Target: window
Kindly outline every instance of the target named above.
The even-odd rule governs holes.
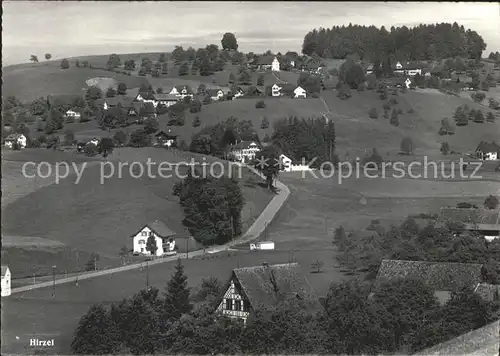
[[[145,240],[141,239],[140,241],[139,239],[139,244],[142,245],[140,244],[145,244]]]
[[[241,309],[241,302],[240,300],[236,300],[235,303],[235,309],[236,311],[240,311]]]
[[[233,308],[233,300],[231,299],[226,299],[226,309],[228,310],[232,310]]]
[[[147,231],[142,231],[141,234],[141,236],[147,236],[148,235]]]
[[[141,248],[141,253],[145,252],[144,251],[144,248]]]
[[[248,301],[244,300],[243,303],[243,311],[248,312],[250,311],[250,305]]]

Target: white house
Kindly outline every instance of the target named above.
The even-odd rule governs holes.
[[[91,139],[91,140],[86,143],[88,144],[92,144],[96,146],[99,145],[100,140],[96,138],[95,138]]]
[[[167,94],[154,94],[153,97],[155,101],[153,104],[156,108],[159,105],[167,107],[169,107],[177,103],[180,99],[177,95]]]
[[[12,295],[11,294],[11,274],[10,269],[6,266],[2,265],[1,268],[1,296],[3,297]]]
[[[500,145],[499,145],[494,142],[489,143],[482,141],[484,142],[480,142],[480,143],[476,149],[476,153],[479,158],[483,160],[495,160],[499,159]]]
[[[137,94],[134,100],[134,101],[139,102],[145,103],[149,103],[153,104],[154,107],[157,107],[158,103],[159,102],[155,99],[155,95],[153,93],[147,92],[141,92]]]
[[[219,89],[206,89],[206,93],[209,97],[210,95],[211,100],[216,101],[217,101],[223,98],[224,97],[224,93],[223,90]]]
[[[282,87],[279,85],[275,83],[272,87],[271,90],[272,88],[272,96],[277,97],[281,96],[281,91]]]
[[[292,161],[291,159],[283,154],[282,153],[279,157],[281,167],[283,171],[289,172],[291,171]]]
[[[306,312],[313,313],[320,311],[322,307],[305,277],[300,271],[297,263],[274,265],[269,265],[264,262],[262,266],[258,266],[234,269],[228,282],[226,291],[217,309],[218,312],[228,317],[242,319],[245,323],[250,314],[262,308],[275,307],[281,303],[288,297],[294,297],[302,301]]]
[[[6,137],[4,142],[4,146],[11,149],[13,148],[15,143],[17,143],[20,149],[21,148],[26,148],[27,144],[27,139],[25,135],[21,134],[11,134]]]
[[[306,98],[307,94],[306,90],[299,86],[298,87],[294,89],[294,98]]]
[[[135,234],[131,236],[133,239],[133,250],[134,254],[151,255],[151,251],[147,251],[147,241],[150,235],[155,238],[157,250],[155,256],[161,256],[167,252],[173,251],[175,247],[175,238],[176,234],[167,227],[163,222],[157,220],[144,226]]]
[[[71,119],[77,121],[81,119],[81,113],[70,109],[71,110],[66,111],[65,115],[67,119]],[[106,108],[105,110],[107,110]]]
[[[253,141],[241,141],[232,147],[231,153],[233,154],[236,160],[245,163],[255,159],[256,154],[260,149],[259,145]]]
[[[235,93],[233,93],[233,95],[232,99],[234,100],[245,95],[245,91],[241,88],[239,87],[237,88]]]
[[[394,67],[393,66],[394,73],[400,74],[404,74],[404,72],[403,65],[398,61]]]
[[[168,94],[173,95],[179,96],[182,99],[187,96],[191,96],[191,98],[195,95],[189,86],[174,86]]]
[[[271,70],[274,71],[280,71],[280,64],[278,59],[276,58],[278,57],[274,57],[273,61],[271,65]]]

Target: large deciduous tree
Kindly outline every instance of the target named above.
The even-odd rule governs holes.
[[[232,33],[228,32],[224,34],[222,39],[221,42],[222,48],[225,50],[237,50],[238,48],[238,44],[235,35]]]

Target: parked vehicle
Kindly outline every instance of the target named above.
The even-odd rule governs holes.
[[[274,242],[270,241],[264,241],[262,242],[254,243],[250,244],[250,249],[251,251],[264,250],[273,250],[275,249],[275,245]]]
[[[177,255],[177,251],[173,250],[175,251],[171,251],[165,252],[164,251],[163,256],[173,256]]]

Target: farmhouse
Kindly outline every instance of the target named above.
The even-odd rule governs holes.
[[[376,279],[378,284],[399,279],[420,279],[435,290],[435,295],[443,305],[451,297],[451,293],[467,287],[474,289],[478,284],[482,282],[482,264],[458,263],[449,263],[418,261],[390,260],[382,260]]]
[[[232,100],[236,99],[245,95],[245,91],[240,87],[238,87],[235,89],[235,93],[231,93],[232,97]]]
[[[206,93],[213,101],[217,101],[223,98],[224,96],[224,92],[220,89],[206,89]]]
[[[234,157],[238,161],[245,163],[249,162],[255,158],[257,152],[260,151],[260,146],[254,141],[241,141],[232,146],[231,152]]]
[[[173,134],[169,129],[169,133],[165,133],[164,131],[159,131],[155,136],[156,144],[157,146],[170,147],[175,146],[177,142],[177,135]]]
[[[271,88],[271,92],[273,97],[277,97],[281,96],[281,93],[282,85],[277,84],[275,83]]]
[[[465,230],[470,231],[475,231],[482,235],[486,240],[492,240],[500,237],[500,210],[468,208],[442,207],[437,222],[437,226],[443,226],[447,224],[463,224]]]
[[[475,151],[479,159],[484,160],[496,160],[500,158],[500,145],[494,142],[489,143],[482,141],[478,146]]]
[[[104,110],[108,110],[112,108],[118,107],[120,105],[124,108],[130,107],[134,99],[133,99],[126,97],[115,97],[113,98],[108,98],[100,99],[96,100],[96,104]]]
[[[153,100],[153,104],[156,108],[159,104],[161,106],[168,107],[173,105],[178,102],[179,102],[179,97],[175,95],[167,94],[154,94],[153,96],[154,102]]]
[[[155,94],[151,92],[139,92],[134,99],[134,101],[139,102],[146,103],[150,103],[154,105],[155,107],[159,104],[158,103],[155,98]]]
[[[262,69],[276,71],[280,71],[280,64],[278,58],[275,56],[270,55],[266,55],[261,57],[258,59],[257,64],[262,71]]]
[[[12,295],[11,294],[11,274],[10,270],[8,266],[2,265],[1,268],[1,296],[3,297]]]
[[[283,171],[290,172],[291,170],[292,161],[290,158],[283,154],[282,154],[279,156],[280,166]]]
[[[131,236],[133,239],[133,250],[134,254],[152,255],[151,251],[147,251],[147,240],[152,235],[155,240],[157,249],[155,256],[162,256],[166,252],[174,250],[176,233],[170,230],[163,222],[157,220],[144,226],[135,234]]]
[[[185,86],[179,85],[181,86],[174,86],[168,93],[168,94],[173,95],[175,95],[182,98],[180,99],[182,99],[187,96],[191,96],[192,97],[194,96],[194,92],[192,90],[189,86]]]
[[[66,119],[75,121],[79,121],[81,118],[81,114],[79,110],[75,109],[70,109],[65,112],[65,115]]]
[[[307,311],[313,313],[321,310],[322,307],[313,290],[299,270],[299,265],[296,263],[273,265],[269,265],[265,263],[261,266],[234,269],[230,278],[227,289],[222,300],[217,309],[217,311],[228,317],[241,319],[245,322],[250,314],[255,311],[277,306],[288,298],[294,298],[302,301]]]
[[[307,94],[306,90],[299,86],[298,87],[294,89],[293,94],[294,92],[294,98],[306,98]]]
[[[10,134],[5,138],[4,142],[4,146],[7,148],[13,149],[16,143],[18,146],[18,148],[23,149],[21,148],[26,148],[27,144],[27,139],[25,135],[21,134]]]
[[[405,63],[407,64],[403,64],[399,61],[394,65],[392,67],[394,74],[403,75],[414,76],[418,74],[418,75],[422,75],[422,65],[418,63],[408,62]]]

